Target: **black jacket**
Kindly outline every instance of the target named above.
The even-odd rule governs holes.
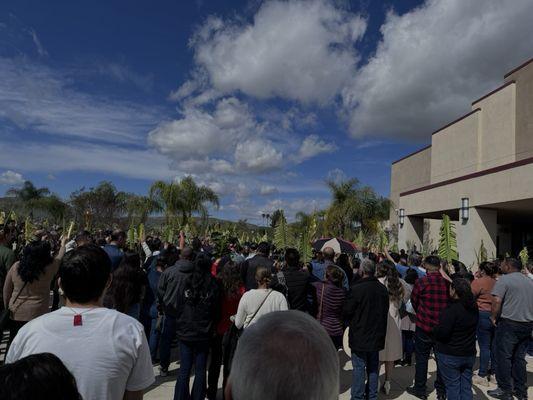
[[[479,315],[477,307],[473,307],[469,309],[465,308],[463,304],[457,301],[452,301],[442,312],[440,316],[440,322],[433,330],[433,334],[436,341],[436,351],[445,354],[455,356],[476,356],[476,333]]]
[[[191,291],[187,289],[187,285],[184,286],[183,290],[179,295],[177,315],[177,335],[180,340],[189,342],[204,341],[209,340],[212,336],[215,326],[219,319],[220,313],[219,288],[214,278],[209,273],[205,275],[206,281],[203,290],[203,294],[196,300],[192,299]]]
[[[316,296],[316,292],[311,284],[311,280],[308,273],[296,267],[286,267],[281,272],[283,275],[287,289],[287,298],[289,309],[312,313],[312,305],[310,300]],[[279,272],[273,276],[272,288],[279,291],[284,292],[278,279]]]
[[[192,274],[194,267],[193,263],[188,260],[181,259],[176,262],[176,264],[166,269],[160,276],[158,288],[158,302],[163,308],[165,314],[172,316],[176,316],[178,307],[180,293],[182,292],[187,278]]]
[[[387,325],[389,306],[389,297],[387,288],[383,285],[374,277],[361,279],[352,286],[345,303],[343,312],[345,320],[349,320],[349,343],[352,351],[379,351],[384,349]]]
[[[258,285],[255,279],[255,275],[256,271],[259,266],[270,268],[272,272],[272,274],[276,274],[273,261],[266,257],[260,254],[256,254],[253,258],[245,261],[242,265],[241,270],[241,277],[244,283],[246,290],[257,289]]]

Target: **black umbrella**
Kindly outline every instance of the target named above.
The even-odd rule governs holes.
[[[313,244],[313,248],[317,251],[322,251],[326,247],[330,247],[334,249],[335,253],[339,254],[342,253],[346,253],[348,254],[357,252],[355,245],[351,242],[340,238],[322,238],[316,240]]]

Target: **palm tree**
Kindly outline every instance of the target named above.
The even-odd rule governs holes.
[[[14,188],[9,189],[6,193],[8,196],[12,196],[17,198],[25,203],[29,203],[29,202],[40,199],[51,193],[49,189],[45,187],[40,188],[36,188],[31,181],[25,181],[20,189]]]
[[[326,212],[326,224],[332,234],[343,236],[357,224],[364,230],[368,230],[374,233],[377,231],[378,222],[387,219],[390,207],[390,201],[376,194],[374,190],[368,186],[360,187],[357,179],[353,178],[339,183],[331,181],[326,182],[332,193],[333,200],[330,206]]]
[[[30,215],[34,214],[33,213],[33,209],[37,206],[39,201],[45,197],[50,194],[50,190],[45,187],[40,188],[36,188],[34,184],[30,181],[25,181],[21,188],[13,188],[9,189],[6,193],[8,196],[12,196],[21,201],[24,206],[30,210]]]
[[[168,183],[164,181],[157,181],[153,183],[150,189],[150,198],[156,202],[158,210],[164,211],[167,224],[171,223],[173,219],[179,215],[181,216],[181,225],[187,224],[189,220],[194,213],[198,213],[205,219],[208,215],[208,209],[206,204],[209,203],[217,207],[219,206],[219,197],[213,190],[205,186],[198,186],[194,181],[192,177],[188,176],[178,182],[174,181]]]

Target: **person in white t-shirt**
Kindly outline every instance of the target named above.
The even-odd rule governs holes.
[[[111,280],[111,262],[105,251],[95,245],[87,245],[69,252],[64,258],[59,271],[59,284],[66,298],[66,305],[57,311],[44,315],[28,323],[19,331],[12,344],[6,357],[6,363],[11,363],[32,354],[48,352],[59,357],[76,379],[78,389],[84,400],[138,400],[143,398],[143,391],[155,381],[147,340],[142,325],[133,318],[102,306],[103,295]]]

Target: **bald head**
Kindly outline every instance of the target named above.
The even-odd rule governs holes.
[[[325,247],[322,252],[325,260],[333,261],[335,256],[335,252],[333,248],[329,247]]]
[[[315,319],[300,311],[283,311],[270,313],[261,317],[258,322],[246,329],[238,343],[226,392],[226,398],[234,400],[279,400],[283,399],[300,400],[337,400],[339,395],[339,362],[337,352],[331,340],[325,330]]]

